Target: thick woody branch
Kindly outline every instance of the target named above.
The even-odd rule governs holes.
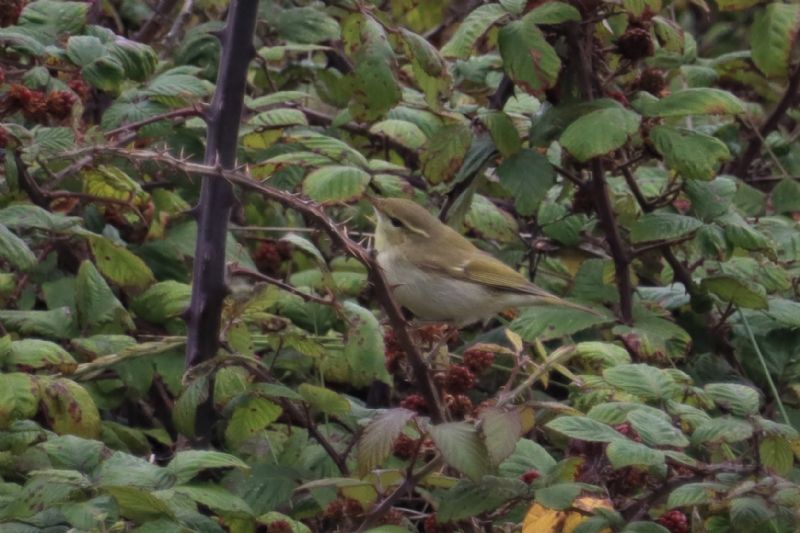
[[[229,219],[234,199],[233,185],[222,180],[204,179],[198,208],[198,231],[193,269],[191,302],[187,315],[188,333],[186,359],[188,368],[214,356],[219,346],[220,319],[223,300],[227,292],[225,281],[225,246]],[[230,6],[226,26],[222,36],[222,53],[216,89],[211,103],[205,157],[205,164],[230,169],[235,165],[240,121],[242,113],[248,65],[255,54],[253,43],[257,5],[256,0],[234,0]]]

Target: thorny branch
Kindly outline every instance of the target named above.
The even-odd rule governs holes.
[[[95,147],[93,151],[97,153],[104,152],[134,160],[143,160],[161,163],[186,173],[222,178],[231,183],[256,192],[302,214],[312,223],[319,227],[340,247],[349,255],[366,266],[370,274],[370,278],[378,299],[389,320],[408,359],[420,388],[421,393],[430,407],[432,421],[437,424],[445,421],[444,410],[426,364],[422,355],[414,343],[408,330],[406,322],[382,272],[368,250],[350,238],[345,226],[338,224],[329,217],[319,205],[299,195],[274,188],[254,180],[244,173],[181,160],[166,154],[152,151],[130,150],[112,147],[103,148]]]

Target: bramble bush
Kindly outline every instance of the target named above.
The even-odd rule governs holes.
[[[288,532],[512,531],[582,533],[795,532],[800,513],[800,379],[800,154],[798,120],[800,4],[746,0],[415,1],[219,0],[9,1],[0,5],[0,159],[0,515],[1,531]],[[366,195],[410,197],[540,285],[596,311],[540,306],[508,311],[486,324],[461,329],[405,321],[368,250],[373,219]]]

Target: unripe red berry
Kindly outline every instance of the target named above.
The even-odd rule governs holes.
[[[540,472],[537,470],[529,470],[521,475],[519,479],[529,485],[534,481],[540,477]]]
[[[463,355],[463,362],[466,367],[475,374],[479,374],[489,369],[494,361],[494,354],[488,351],[477,349],[467,349]]]
[[[472,388],[475,382],[475,378],[472,372],[466,367],[459,365],[452,365],[447,371],[444,378],[444,388],[451,393],[462,393]]]

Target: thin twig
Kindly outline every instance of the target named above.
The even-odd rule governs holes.
[[[238,266],[230,266],[228,270],[229,274],[234,275],[241,275],[260,280],[280,288],[281,289],[297,296],[308,302],[313,302],[323,305],[336,306],[335,300],[328,299],[304,292],[281,280],[237,265]]]

